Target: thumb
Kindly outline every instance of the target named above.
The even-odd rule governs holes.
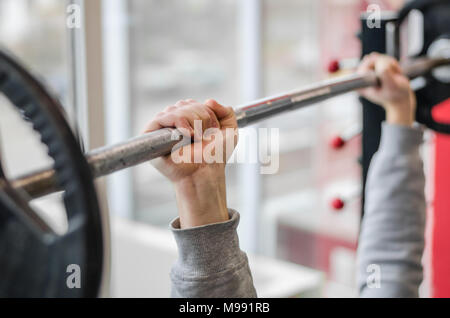
[[[227,107],[223,106],[215,101],[216,100],[206,100],[205,105],[213,111],[217,117],[220,122],[221,129],[226,128],[237,128],[237,121],[235,113],[232,107]]]
[[[206,106],[213,111],[219,120],[220,120],[229,116],[233,111],[231,108],[223,106],[216,101],[212,99],[210,99],[205,102],[205,104]]]
[[[395,86],[396,64],[389,58],[380,58],[376,61],[375,66],[375,71],[381,82],[381,86],[384,87],[391,87]]]

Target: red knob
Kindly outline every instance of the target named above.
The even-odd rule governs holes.
[[[331,207],[336,211],[342,210],[344,208],[345,204],[346,203],[342,200],[338,198],[336,198],[331,201]]]
[[[338,136],[336,137],[335,137],[331,140],[330,144],[333,149],[338,149],[342,148],[345,144],[346,143],[344,139],[342,137]]]
[[[330,73],[334,73],[340,70],[340,68],[339,61],[337,60],[333,60],[329,63],[328,68],[328,72]]]

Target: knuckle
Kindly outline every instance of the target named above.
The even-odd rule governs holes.
[[[185,119],[189,117],[190,113],[187,111],[183,109],[178,109],[173,112],[174,116],[176,116],[178,118],[183,118]]]
[[[167,115],[168,114],[164,111],[157,113],[155,117],[155,118],[159,118],[158,119],[163,117]]]
[[[165,109],[165,112],[171,112],[176,110],[177,108],[173,105],[169,105],[171,106],[167,106]]]
[[[180,106],[183,106],[187,104],[187,102],[183,100],[180,100],[174,105],[178,107]]]
[[[211,119],[211,115],[208,110],[207,110],[204,108],[202,108],[201,111],[201,116],[203,120],[209,120]]]
[[[214,112],[210,109],[208,108],[206,108],[206,111],[209,117],[214,118],[215,116]]]

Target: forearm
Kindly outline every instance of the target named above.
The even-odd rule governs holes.
[[[239,213],[230,210],[230,219],[224,222],[180,230],[180,221],[178,217],[171,225],[179,250],[179,258],[171,270],[172,290],[172,297],[194,298],[213,297],[227,298],[240,297],[256,297],[252,276],[249,268],[246,254],[240,250],[238,236],[236,231],[239,221]]]
[[[418,297],[418,289],[423,277],[421,262],[424,246],[425,210],[424,182],[423,164],[418,150],[422,139],[422,133],[418,130],[406,127],[384,124],[380,146],[379,150],[373,158],[369,171],[366,187],[366,193],[365,214],[363,219],[358,251],[359,273],[358,281],[361,297]]]
[[[175,191],[177,200],[177,204],[180,218],[180,227],[183,229],[227,221],[229,218],[226,200],[226,191],[225,174],[224,169],[213,169],[199,170],[200,175],[182,179],[175,184]]]

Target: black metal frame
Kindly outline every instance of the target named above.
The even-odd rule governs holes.
[[[364,214],[364,209],[365,187],[369,166],[372,158],[379,146],[381,135],[381,127],[382,123],[385,119],[385,111],[379,106],[372,103],[366,99],[360,98],[362,105],[362,157],[361,163],[362,167],[363,190],[362,197],[362,214]],[[395,25],[398,17],[390,12],[382,14],[379,27],[375,27],[371,28],[367,22],[368,18],[366,14],[361,17],[362,30],[360,36],[362,47],[362,56],[375,52],[387,54],[387,31],[388,27]],[[399,49],[398,32],[398,27],[395,30],[395,36],[391,45],[396,46],[394,57],[398,58]]]

